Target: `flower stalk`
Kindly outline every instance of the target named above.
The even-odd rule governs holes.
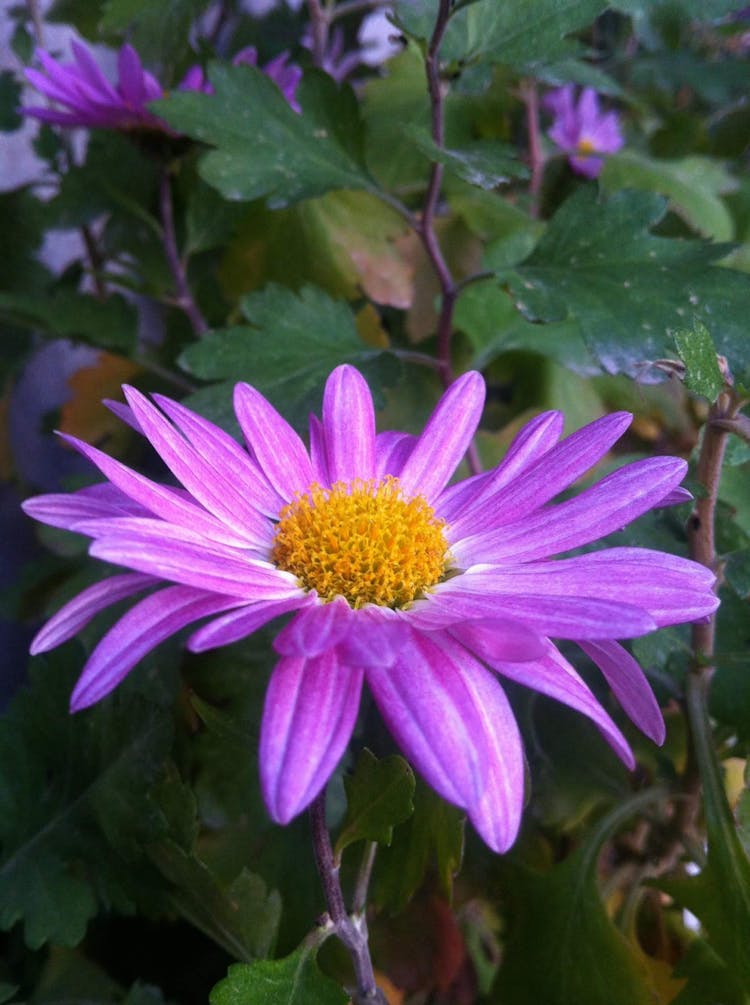
[[[210,328],[193,296],[188,283],[185,264],[178,251],[174,219],[169,169],[164,169],[160,180],[159,203],[164,251],[174,284],[176,296],[175,305],[184,312],[190,323],[196,336],[202,338]]]
[[[355,973],[356,989],[353,995],[354,1005],[387,1005],[385,997],[377,986],[369,950],[367,925],[364,910],[364,897],[360,891],[357,898],[362,900],[361,908],[350,915],[346,908],[339,873],[340,865],[335,858],[325,820],[325,788],[311,805],[310,812],[315,860],[323,888],[332,929],[330,934],[335,934],[347,949],[351,957]]]

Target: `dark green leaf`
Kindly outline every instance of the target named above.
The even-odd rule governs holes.
[[[261,71],[248,66],[232,67],[215,64],[209,72],[215,94],[179,92],[153,106],[175,129],[216,148],[202,160],[200,169],[204,179],[230,200],[250,200],[266,196],[272,206],[279,207],[336,189],[375,189],[363,165],[357,104],[350,89],[345,86],[339,88],[329,76],[318,72],[308,73],[297,91],[303,114],[294,113],[277,87]]]
[[[238,964],[230,967],[227,977],[214,988],[210,996],[210,1005],[346,1005],[349,999],[340,986],[321,973],[316,964],[314,951],[304,943],[288,957],[278,960],[260,961],[251,965]]]
[[[337,857],[350,844],[359,840],[376,841],[387,846],[391,843],[393,827],[407,819],[413,811],[413,800],[415,785],[414,775],[408,763],[402,758],[395,755],[379,760],[365,747],[360,756],[353,774],[343,779],[347,797],[347,813],[335,846]]]
[[[718,365],[716,348],[708,330],[700,321],[696,321],[692,329],[675,332],[674,337],[678,353],[685,366],[684,383],[688,389],[714,402],[725,386],[725,380]]]
[[[137,331],[137,315],[132,305],[119,295],[113,294],[103,301],[65,289],[60,289],[44,297],[19,294],[0,293],[0,316],[14,324],[57,337],[66,337],[83,340],[103,348],[128,352],[134,348]]]
[[[434,870],[444,893],[450,895],[454,877],[460,869],[464,844],[464,818],[462,812],[442,799],[422,782],[417,781],[414,802],[414,813],[405,824],[397,828],[391,845],[380,849],[376,860],[373,895],[376,902],[394,912],[402,910],[422,884],[429,870]]]
[[[750,594],[750,548],[731,553],[727,560],[724,571],[725,579],[739,596],[745,598]]]
[[[187,49],[187,40],[194,20],[206,5],[205,0],[160,0],[159,4],[147,0],[106,0],[102,9],[102,17],[98,27],[100,32],[120,34],[124,32],[147,64],[160,64],[162,69],[170,73],[181,56]]]
[[[606,6],[599,0],[530,0],[526,2],[500,3],[495,0],[479,0],[458,10],[450,21],[441,50],[442,59],[465,61],[482,57],[501,63],[522,67],[559,58],[569,53],[572,47],[564,37],[589,25]],[[403,31],[423,41],[429,39],[435,24],[439,0],[401,0],[395,6],[396,20]]]
[[[13,132],[21,126],[23,119],[18,110],[20,104],[21,86],[16,77],[11,71],[5,70],[0,73],[0,131],[7,132]]]
[[[602,844],[618,826],[646,802],[655,798],[653,793],[635,797],[605,817],[571,856],[545,873],[509,863],[502,871],[504,889],[511,899],[511,925],[506,937],[502,964],[492,1000],[505,1005],[538,1005],[542,1002],[553,1002],[557,1005],[631,1005],[654,1001],[654,991],[636,945],[630,943],[612,923],[604,907],[597,883],[597,863]]]
[[[82,939],[88,921],[96,911],[99,896],[122,909],[132,906],[131,898],[139,873],[122,856],[162,831],[163,819],[148,797],[148,789],[162,771],[171,736],[171,719],[153,700],[145,701],[134,691],[137,674],[110,700],[72,719],[67,708],[71,685],[81,667],[80,650],[70,647],[38,662],[34,690],[20,693],[0,729],[0,927],[7,928],[22,920],[28,945],[34,949],[48,941],[72,946]]]
[[[731,974],[723,962],[703,939],[697,939],[689,945],[685,955],[675,968],[673,976],[677,979],[687,979],[687,984],[669,1005],[705,1005],[709,1002],[719,1002],[723,1005],[746,1005],[747,1000],[735,977]]]
[[[653,373],[650,362],[673,354],[673,332],[693,316],[710,327],[718,351],[726,356],[736,377],[750,368],[750,343],[746,330],[746,309],[750,280],[746,274],[712,266],[727,248],[696,241],[656,238],[648,230],[661,219],[666,205],[660,197],[626,190],[601,203],[588,185],[561,206],[531,256],[513,271],[503,274],[520,311],[532,321],[560,320],[564,316],[577,320],[590,351],[607,372],[640,376]]]
[[[480,188],[491,190],[501,184],[508,182],[510,178],[525,178],[528,174],[528,169],[514,155],[513,149],[506,144],[488,140],[478,141],[458,149],[447,149],[438,147],[424,128],[410,128],[405,131],[418,147],[431,161],[443,164],[461,179]]]
[[[0,981],[0,1003],[5,1003],[10,1001],[16,994],[19,986]]]
[[[305,287],[298,294],[272,283],[263,290],[245,297],[242,305],[245,315],[252,325],[216,332],[184,352],[180,362],[188,371],[205,380],[221,379],[246,380],[269,397],[288,419],[301,426],[306,422],[308,414],[319,405],[323,383],[332,369],[345,362],[356,365],[367,376],[378,401],[381,388],[396,382],[401,368],[394,357],[365,345],[359,337],[352,312],[347,304],[334,300],[315,287]],[[226,395],[229,409],[231,395]]]

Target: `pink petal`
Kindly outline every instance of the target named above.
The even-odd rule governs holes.
[[[501,618],[486,618],[472,621],[463,621],[451,626],[450,633],[463,645],[481,659],[489,658],[514,662],[532,660],[543,655],[546,647],[544,638],[528,627],[518,622]]]
[[[686,462],[678,458],[656,457],[635,462],[617,470],[572,499],[526,517],[519,517],[515,523],[497,526],[501,518],[495,519],[496,528],[461,539],[457,536],[450,542],[455,561],[465,567],[480,563],[496,563],[510,560],[527,561],[543,558],[587,544],[622,528],[653,507],[683,478],[687,468]],[[450,528],[450,537],[460,534],[457,524]],[[469,514],[459,522],[466,526]],[[481,520],[477,518],[474,526],[481,526]]]
[[[376,478],[381,480],[387,475],[399,476],[406,461],[413,449],[417,441],[416,437],[410,434],[393,431],[386,431],[376,436]]]
[[[133,519],[112,522],[110,529],[85,524],[81,526],[81,533],[106,533],[91,544],[90,554],[94,557],[184,585],[199,587],[247,601],[278,599],[300,594],[294,577],[267,564],[245,557],[239,552],[216,545],[209,545],[198,535],[194,535],[185,529],[158,522]]]
[[[635,759],[625,738],[572,666],[567,662],[552,644],[548,644],[546,656],[532,662],[520,663],[486,660],[486,662],[505,677],[557,700],[590,718],[623,762],[632,770],[635,765]]]
[[[366,381],[354,367],[342,364],[333,371],[326,382],[323,403],[323,423],[329,472],[332,482],[341,481],[350,482],[356,479],[371,480],[375,473],[375,418],[372,397]]]
[[[665,741],[666,729],[661,711],[645,675],[636,660],[617,642],[602,640],[600,641],[580,642],[581,647],[602,671],[618,701],[628,716],[647,736],[660,745]]]
[[[608,415],[582,428],[549,450],[534,464],[498,491],[482,498],[477,506],[466,508],[465,512],[451,527],[452,540],[457,540],[465,534],[473,534],[479,526],[488,529],[511,523],[538,509],[572,484],[602,458],[630,424],[632,417],[629,413],[621,412]]]
[[[362,671],[339,662],[333,650],[313,659],[283,657],[277,664],[267,688],[261,730],[259,755],[262,792],[270,815],[278,823],[286,823],[308,806],[326,784],[347,746],[357,717],[362,683]]]
[[[565,639],[622,638],[636,637],[655,630],[656,624],[647,612],[629,603],[571,596],[497,595],[492,593],[483,577],[483,571],[466,573],[436,587],[430,597],[430,602],[454,623],[481,618],[502,618],[521,622],[543,636]]]
[[[139,503],[149,511],[169,522],[186,528],[201,534],[210,541],[243,547],[253,544],[270,543],[270,525],[266,525],[262,536],[251,535],[245,527],[238,533],[175,490],[152,481],[92,446],[67,434],[61,434],[62,438],[73,446],[101,471],[109,481],[128,497]]]
[[[323,424],[317,416],[310,414],[309,419],[310,458],[312,467],[313,481],[324,487],[330,487],[332,480],[329,473]]]
[[[268,401],[254,388],[247,384],[240,383],[235,386],[234,399],[235,412],[249,446],[268,480],[285,502],[289,502],[297,495],[306,491],[314,480],[311,462],[303,443],[299,436]]]
[[[560,411],[551,411],[540,414],[523,426],[513,440],[504,458],[494,470],[465,480],[447,488],[436,502],[437,514],[450,522],[457,518],[467,505],[472,505],[508,484],[530,466],[540,460],[558,442],[563,429],[564,417]]]
[[[689,560],[647,549],[627,548],[613,548],[562,560],[511,566],[488,567],[467,572],[466,581],[475,591],[484,589],[498,597],[513,596],[577,597],[584,601],[589,598],[617,601],[623,598],[645,610],[659,627],[694,620],[712,613],[719,604],[711,589],[716,578],[710,570]]]
[[[204,456],[189,443],[148,399],[135,389],[125,385],[123,389],[130,405],[144,433],[172,472],[196,499],[212,514],[238,534],[254,540],[266,540],[268,533],[268,520],[255,508],[252,487],[237,483],[215,463],[211,455]]]
[[[295,596],[282,600],[260,601],[229,612],[213,620],[196,631],[187,641],[187,648],[193,652],[201,652],[214,648],[234,643],[250,635],[274,618],[304,606],[312,596]]]
[[[78,711],[98,701],[111,691],[142,658],[160,643],[193,621],[229,608],[236,602],[209,594],[205,591],[182,586],[171,586],[147,597],[127,612],[100,641],[87,662],[71,696],[71,711]]]
[[[466,683],[451,654],[453,647],[438,643],[418,632],[414,632],[392,667],[368,667],[367,680],[385,723],[406,756],[436,791],[450,801],[462,807],[478,804],[487,781],[488,766],[483,745],[484,735],[481,710],[476,707],[473,690]]]
[[[85,589],[55,613],[33,639],[29,649],[32,655],[50,650],[73,637],[94,618],[96,614],[122,599],[126,598],[157,584],[153,577],[137,573],[114,576]]]
[[[399,616],[399,612],[373,606],[367,606],[352,613],[350,629],[338,644],[337,650],[342,660],[353,665],[365,668],[375,666],[392,666],[404,645],[408,642],[410,631]]]
[[[334,648],[349,630],[351,625],[351,609],[343,598],[337,598],[329,603],[319,603],[308,606],[295,617],[279,632],[274,641],[274,648],[280,655],[289,657],[314,658]]]
[[[156,393],[153,398],[203,457],[211,457],[213,464],[228,476],[252,502],[253,506],[267,516],[277,517],[282,504],[280,497],[271,487],[260,470],[252,461],[245,450],[230,436],[217,426],[203,418],[181,404]]]
[[[475,372],[468,372],[457,379],[443,395],[403,467],[399,478],[406,496],[420,495],[431,501],[437,497],[449,480],[466,452],[480,420],[485,398],[485,385],[482,376]]]

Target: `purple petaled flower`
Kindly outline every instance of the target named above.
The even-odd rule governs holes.
[[[628,412],[608,415],[560,441],[563,415],[545,412],[522,428],[498,468],[448,485],[480,422],[486,388],[479,373],[466,373],[446,391],[420,436],[376,431],[369,387],[356,369],[341,365],[327,379],[321,420],[311,417],[309,447],[258,391],[238,383],[233,404],[248,448],[174,400],[125,387],[128,405],[112,407],[149,440],[181,486],[159,485],[73,436],[64,437],[97,467],[108,481],[73,493],[40,496],[25,503],[26,512],[40,521],[91,536],[91,555],[130,570],[86,589],[54,616],[32,641],[34,654],[58,646],[114,601],[145,593],[97,644],[72,694],[71,709],[80,710],[107,695],[148,651],[185,626],[203,619],[186,643],[195,652],[236,642],[281,615],[294,614],[275,636],[278,660],[266,693],[260,741],[260,769],[265,802],[273,819],[284,824],[310,804],[326,783],[350,741],[365,681],[396,742],[419,772],[447,800],[463,808],[491,849],[506,850],[517,835],[523,803],[524,767],[520,734],[500,681],[504,677],[552,697],[589,717],[628,767],[635,763],[625,737],[551,639],[575,640],[603,673],[627,714],[656,743],[664,739],[664,721],[644,674],[632,656],[614,640],[709,616],[717,607],[711,571],[688,560],[649,549],[617,547],[567,558],[552,559],[621,528],[650,509],[684,499],[685,461],[671,457],[646,458],[618,469],[572,499],[550,504],[608,451],[632,421]]]
[[[154,76],[144,69],[136,51],[128,43],[120,49],[118,56],[118,82],[115,87],[107,81],[90,52],[81,43],[73,42],[74,64],[65,65],[55,60],[44,49],[38,49],[36,55],[44,70],[25,69],[26,79],[43,95],[60,107],[31,106],[22,108],[24,114],[44,122],[72,127],[103,128],[121,130],[156,130],[173,135],[172,131],[164,121],[148,109],[148,103],[164,97],[164,89]],[[288,60],[288,54],[282,53],[266,65],[262,70],[277,84],[294,111],[301,111],[294,96],[302,71]],[[178,86],[178,90],[192,90],[210,93],[212,89],[201,67],[196,65],[190,68]],[[233,62],[257,64],[257,55],[253,48],[238,53]]]
[[[552,112],[555,118],[548,135],[567,154],[570,165],[577,172],[589,178],[598,177],[605,159],[598,155],[616,153],[624,144],[618,114],[613,111],[605,113],[600,112],[598,95],[592,88],[584,87],[576,103],[574,85],[568,84],[547,94],[544,100],[545,107]]]

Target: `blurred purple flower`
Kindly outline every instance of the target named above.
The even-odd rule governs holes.
[[[125,130],[156,130],[173,135],[172,131],[162,119],[148,109],[147,104],[165,96],[164,89],[154,76],[144,69],[137,52],[128,44],[123,45],[118,54],[118,82],[115,87],[108,82],[90,52],[80,43],[72,42],[74,63],[63,64],[55,60],[44,49],[38,49],[36,55],[44,71],[29,68],[25,70],[26,79],[43,95],[60,107],[29,106],[22,109],[24,114],[41,121],[65,126]],[[302,71],[288,60],[288,54],[282,53],[262,69],[279,87],[287,100],[296,111],[301,111],[294,96]],[[178,86],[178,90],[212,91],[201,66],[190,67]],[[232,62],[257,65],[257,52],[251,47],[238,54]]]
[[[103,699],[154,646],[195,621],[209,619],[186,640],[194,652],[234,643],[283,614],[295,615],[277,632],[274,646],[280,657],[267,688],[260,740],[260,770],[264,800],[273,819],[284,824],[308,806],[325,785],[349,743],[365,681],[394,739],[421,774],[447,800],[463,808],[489,847],[502,852],[515,841],[524,801],[524,761],[519,731],[499,677],[541,691],[589,717],[628,767],[635,763],[625,737],[550,638],[575,640],[601,670],[628,716],[656,743],[664,739],[664,721],[642,670],[616,639],[640,636],[659,627],[704,618],[716,610],[712,572],[688,560],[645,548],[616,547],[557,560],[552,558],[610,534],[655,507],[683,499],[684,460],[671,457],[647,458],[622,467],[571,499],[551,504],[607,452],[632,421],[628,413],[609,414],[559,442],[564,420],[559,412],[546,412],[525,425],[496,469],[449,485],[477,427],[486,394],[481,375],[467,372],[445,392],[421,435],[375,431],[374,402],[359,371],[343,365],[329,375],[321,419],[310,417],[310,449],[258,391],[245,383],[235,386],[235,411],[247,443],[247,450],[216,426],[169,398],[125,388],[128,405],[110,406],[149,440],[181,486],[157,484],[82,441],[65,436],[108,480],[72,494],[42,495],[23,504],[27,513],[42,522],[91,536],[91,555],[129,570],[86,589],[54,615],[31,644],[34,653],[51,649],[78,633],[98,612],[118,601],[147,592],[104,636],[89,657],[71,698],[74,711]]]
[[[554,121],[548,135],[567,154],[570,165],[578,173],[588,178],[596,178],[601,171],[605,159],[597,155],[615,153],[623,146],[624,140],[621,133],[618,113],[613,111],[601,113],[598,96],[592,88],[584,87],[576,103],[574,85],[568,84],[547,94],[543,102],[546,108],[554,114]]]

